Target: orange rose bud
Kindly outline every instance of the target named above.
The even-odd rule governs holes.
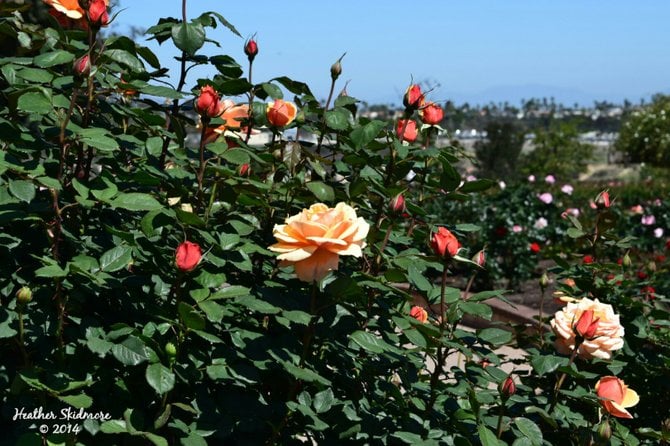
[[[88,20],[92,27],[99,28],[103,26],[107,26],[109,22],[109,18],[107,10],[107,2],[104,0],[91,0],[88,6],[87,13]]]
[[[186,241],[181,243],[176,250],[175,256],[175,260],[177,268],[186,272],[193,270],[199,263],[202,257],[202,252],[200,246],[192,242]]]
[[[238,172],[240,176],[245,177],[246,177],[250,176],[251,172],[251,169],[249,164],[247,163],[243,163],[239,168]]]
[[[418,134],[416,122],[413,120],[409,120],[399,119],[396,128],[396,134],[398,138],[404,141],[410,142],[414,142],[417,138]]]
[[[85,54],[85,55],[76,60],[73,64],[73,71],[76,77],[86,77],[89,75],[91,67],[90,62],[89,54]]]
[[[204,118],[212,118],[218,116],[221,110],[221,103],[218,94],[211,85],[206,85],[201,88],[200,94],[196,100],[194,106],[196,112]]]
[[[425,124],[432,125],[438,125],[443,120],[444,116],[444,112],[442,108],[433,102],[430,102],[418,112],[421,119]]]
[[[609,208],[611,204],[609,194],[607,190],[605,190],[600,193],[596,198],[595,202],[598,208]]]
[[[639,401],[639,397],[635,391],[631,389],[620,379],[614,376],[604,376],[596,384],[595,388],[597,396],[601,399],[601,404],[606,412],[615,417],[624,418],[633,418],[631,414],[625,409],[635,406]]]
[[[297,112],[297,106],[291,102],[278,99],[268,104],[266,110],[266,116],[269,123],[275,127],[283,127],[289,125],[296,118]]]
[[[422,323],[426,323],[428,319],[428,315],[427,311],[423,308],[419,306],[413,306],[410,311],[410,316]]]
[[[419,85],[415,84],[411,84],[408,88],[403,98],[403,103],[407,110],[408,111],[413,111],[417,109],[423,105],[425,99],[423,94]]]
[[[443,227],[439,227],[437,232],[432,235],[431,246],[435,254],[442,258],[456,256],[460,247],[460,244],[455,236],[447,229]]]
[[[575,332],[580,336],[585,339],[589,340],[593,338],[598,328],[599,318],[593,319],[594,315],[594,311],[591,309],[587,309],[589,310],[584,311],[578,320],[574,328]]]
[[[247,56],[250,62],[254,60],[255,57],[258,53],[258,47],[256,41],[252,38],[246,41],[244,48],[244,52]]]
[[[486,251],[482,250],[475,254],[475,255],[472,259],[472,261],[482,268],[485,266],[486,262],[486,257],[485,252]]]
[[[403,194],[398,194],[390,201],[389,205],[389,209],[392,215],[400,215],[404,213],[406,209],[405,200]]]
[[[516,386],[512,377],[508,376],[501,384],[499,390],[501,395],[505,400],[516,393]]]

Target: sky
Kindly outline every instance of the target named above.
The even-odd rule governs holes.
[[[370,104],[400,104],[405,90],[412,81],[432,88],[428,98],[440,102],[451,100],[457,103],[481,104],[506,101],[517,106],[530,97],[554,97],[563,104],[592,105],[594,100],[622,101],[626,99],[637,102],[659,92],[670,93],[670,0],[625,1],[567,0],[426,0],[419,2],[388,0],[289,0],[282,2],[263,0],[229,2],[225,1],[187,0],[187,16],[189,20],[206,11],[217,11],[234,25],[243,37],[239,38],[223,27],[207,28],[207,37],[222,45],[206,44],[202,51],[207,55],[229,54],[246,69],[247,63],[243,50],[244,40],[255,34],[259,49],[254,65],[254,83],[284,75],[309,84],[317,99],[325,99],[330,85],[329,67],[344,53],[343,72],[336,87],[338,92],[348,80],[347,93]],[[131,25],[146,29],[163,17],[181,17],[181,0],[120,0],[121,12],[112,29],[123,34]],[[169,60],[178,52],[168,41],[160,47],[139,37],[139,41],[154,50],[164,64],[176,73],[178,64]],[[213,68],[190,72],[186,85],[193,86],[198,77],[213,76]]]

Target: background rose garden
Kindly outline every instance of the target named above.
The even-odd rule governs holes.
[[[496,193],[490,180],[463,181],[455,166],[463,156],[456,147],[435,147],[437,112],[418,85],[407,88],[405,120],[390,123],[357,117],[357,99],[336,93],[346,57],[331,66],[332,90],[323,105],[305,83],[282,77],[253,79],[252,60],[262,56],[262,45],[239,39],[249,58],[242,65],[225,55],[200,56],[208,28],[223,26],[240,35],[217,11],[192,19],[161,19],[147,35],[170,46],[183,63],[178,86],[165,85],[161,62],[142,44],[123,36],[101,37],[98,29],[113,16],[102,0],[84,4],[53,0],[54,14],[47,26],[34,25],[9,3],[1,4],[0,29],[10,51],[1,61],[0,242],[0,330],[3,440],[9,444],[426,444],[587,444],[591,441],[618,444],[657,443],[670,437],[668,380],[670,342],[667,305],[667,234],[657,237],[656,227],[667,229],[669,216],[663,197],[645,196],[642,202],[626,201],[627,188],[610,190],[611,203],[595,199],[603,188],[564,193],[559,184],[523,183]],[[458,325],[464,315],[492,319],[488,298],[505,299],[503,290],[489,291],[504,277],[508,287],[533,276],[539,258],[553,258],[551,275],[567,298],[595,298],[612,308],[624,329],[624,345],[607,360],[556,354],[546,313],[536,327],[491,326],[472,332]],[[305,255],[291,254],[279,265],[276,252],[296,251],[295,233],[287,234],[288,218],[312,209],[317,214],[345,206],[341,222],[361,221],[361,229],[336,256],[338,270],[322,274],[334,264],[312,257],[315,275],[295,275],[295,266]],[[111,414],[112,420],[83,422],[79,432],[41,435],[35,422],[11,419],[18,407],[60,411],[64,406]],[[564,330],[575,330],[575,352],[595,335],[602,314],[578,312]],[[448,286],[446,280],[457,274],[467,279],[477,272],[479,293]],[[211,79],[190,79],[187,70],[196,64],[212,64],[220,73]],[[264,146],[247,145],[252,129],[271,128],[274,138]],[[336,244],[306,233],[298,249]],[[497,349],[507,344],[527,351],[525,359],[510,359]],[[632,407],[617,399],[631,393],[612,376],[620,377],[641,402]],[[485,248],[485,270],[466,260]],[[463,357],[462,368],[446,366],[447,357]],[[433,304],[416,312],[417,295]],[[560,215],[568,208],[580,208],[580,216]],[[296,140],[287,140],[285,130],[296,129]],[[634,417],[624,420],[616,402]],[[307,143],[300,135],[316,135],[316,143]]]

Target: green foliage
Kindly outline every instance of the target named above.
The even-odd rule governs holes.
[[[484,142],[478,142],[475,146],[475,151],[478,162],[479,174],[485,177],[494,178],[499,178],[509,181],[517,176],[517,162],[523,146],[524,140],[524,133],[511,122],[491,122],[486,126],[487,140]]]
[[[305,84],[283,77],[258,81],[228,55],[203,56],[208,29],[221,25],[237,35],[238,31],[219,14],[211,11],[186,24],[175,18],[160,19],[147,36],[173,48],[184,63],[179,85],[166,87],[160,61],[148,49],[125,37],[103,38],[92,28],[31,25],[1,4],[0,30],[21,51],[0,59],[0,325],[0,379],[6,390],[0,397],[2,439],[9,444],[149,444],[158,445],[346,443],[359,444],[579,444],[596,427],[598,402],[590,388],[597,374],[623,374],[648,402],[666,382],[668,333],[666,300],[667,264],[660,262],[645,284],[658,286],[654,303],[629,271],[622,272],[622,289],[604,274],[618,267],[605,263],[589,268],[563,260],[559,274],[575,277],[581,294],[611,299],[625,314],[628,348],[612,362],[572,363],[551,348],[550,335],[497,323],[489,299],[505,299],[503,290],[472,293],[457,288],[456,276],[471,278],[482,268],[467,260],[479,249],[477,236],[513,219],[502,212],[449,214],[434,210],[439,198],[464,202],[495,184],[487,180],[463,182],[456,166],[463,156],[454,146],[435,146],[437,127],[424,127],[416,144],[397,140],[394,123],[358,117],[356,98],[340,97],[325,108]],[[322,200],[329,208],[343,202],[355,209],[360,227],[369,227],[361,255],[339,255],[336,268],[314,283],[305,283],[270,249],[283,222]],[[202,119],[189,110],[205,84],[226,96],[242,95],[251,112],[238,124],[267,132],[268,141],[256,143],[244,129],[234,133],[226,114]],[[631,240],[615,238],[616,212],[610,211],[592,228],[588,219],[571,230],[576,248],[591,241],[608,256],[625,248],[641,259],[646,253],[632,251]],[[613,424],[614,438],[625,445],[664,437],[661,422],[650,406],[637,409],[638,420]],[[265,115],[266,99],[280,97],[298,104],[298,117],[286,125],[301,135],[288,142],[283,128],[269,128]],[[437,226],[448,226],[463,245],[453,260],[435,257],[429,240]],[[508,192],[515,223],[529,208],[549,217],[559,208],[543,204],[529,190]],[[210,79],[188,79],[191,67],[210,62],[219,72]],[[72,61],[90,55],[92,72],[83,78],[72,75]],[[40,433],[40,421],[18,415],[22,408],[56,416]],[[515,368],[516,394],[503,397],[498,389]],[[555,395],[551,390],[559,372],[573,380]],[[425,324],[409,315],[417,301],[427,312]],[[501,347],[523,348],[527,359],[510,358]],[[461,325],[466,318],[488,325],[473,331]],[[533,236],[550,241],[563,233],[537,231]],[[346,234],[352,228],[342,225],[331,228],[330,237]],[[388,205],[403,193],[405,209],[397,210]],[[668,223],[666,207],[658,205],[657,221]],[[202,250],[179,251],[185,239]],[[61,418],[76,411],[89,419]],[[326,245],[337,252],[340,241]],[[70,426],[60,434],[55,426]],[[643,384],[652,375],[653,387]]]
[[[662,95],[655,95],[651,104],[638,110],[633,111],[623,123],[616,145],[617,150],[625,153],[631,162],[640,163],[648,163],[654,166],[663,167],[670,165],[670,97]]]

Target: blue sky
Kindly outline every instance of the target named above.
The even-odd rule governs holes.
[[[670,29],[666,22],[670,16],[670,0],[625,1],[565,0],[470,0],[466,1],[426,0],[418,2],[347,0],[330,1],[300,0],[280,2],[259,0],[242,2],[190,0],[186,7],[189,20],[210,9],[219,12],[231,22],[245,38],[256,33],[260,52],[254,64],[254,82],[285,75],[308,83],[318,98],[326,98],[329,85],[329,67],[344,51],[343,72],[338,88],[349,80],[348,94],[370,103],[399,103],[405,88],[412,79],[435,86],[430,98],[440,101],[482,103],[507,100],[514,105],[531,96],[553,96],[567,105],[578,102],[589,106],[595,99],[617,101],[627,98],[635,102],[656,92],[670,93]],[[129,24],[147,28],[164,16],[181,17],[181,0],[119,0],[124,11],[117,17],[116,31],[123,32]],[[221,49],[210,44],[204,48],[207,54],[229,54],[246,68],[246,59],[242,50],[244,41],[223,28],[208,29],[208,37],[220,43]],[[152,41],[149,45],[165,64],[176,71],[176,63],[167,63],[176,50],[168,41],[159,49]],[[193,85],[197,77],[206,77],[214,71],[193,71],[188,84]]]

